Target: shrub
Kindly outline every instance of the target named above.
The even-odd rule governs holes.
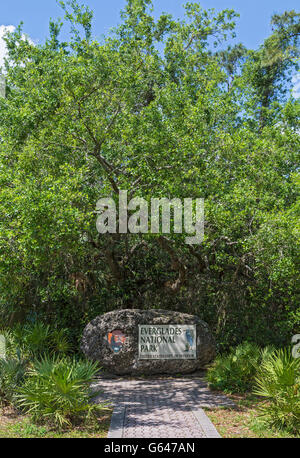
[[[7,346],[11,353],[15,355],[17,350],[26,357],[35,358],[39,358],[46,354],[52,355],[57,354],[65,355],[69,353],[71,349],[66,329],[53,329],[49,326],[41,322],[36,322],[36,323],[23,326],[19,324],[10,330],[6,330],[3,334],[6,336]]]
[[[207,375],[207,380],[210,388],[217,390],[222,390],[226,392],[245,392],[252,389],[257,371],[260,364],[263,359],[267,359],[274,350],[270,347],[266,347],[263,351],[257,345],[249,343],[243,343],[234,349],[227,355],[219,356],[208,370]]]
[[[50,340],[50,349],[52,354],[56,354],[67,355],[71,350],[71,345],[68,338],[68,330],[66,329],[55,329],[51,331]]]
[[[4,359],[0,359],[0,402],[13,402],[15,394],[17,390],[23,382],[25,377],[26,369],[26,362],[27,361],[23,360],[19,354],[17,358],[10,358],[6,360]]]
[[[19,389],[18,400],[18,405],[32,416],[35,421],[49,422],[58,427],[69,426],[75,422],[92,419],[96,417],[97,412],[104,409],[105,406],[92,403],[89,386],[99,369],[96,363],[67,358],[45,357],[39,361],[36,361],[29,372],[28,377],[24,385]]]
[[[268,424],[273,427],[280,429],[285,429],[292,433],[299,433],[300,427],[300,359],[293,358],[289,349],[286,349],[277,351],[262,363],[255,380],[256,382],[254,393],[260,396],[266,397],[267,399],[260,408],[260,417]]]
[[[32,325],[28,325],[24,327],[23,334],[22,331],[20,336],[21,340],[21,344],[23,341],[24,350],[29,352],[30,356],[35,356],[37,357],[42,355],[45,353],[49,352],[50,348],[50,338],[51,340],[50,326],[39,322]]]

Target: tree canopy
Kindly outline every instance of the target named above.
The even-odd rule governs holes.
[[[93,37],[91,10],[72,0],[61,5],[70,28],[70,40],[60,41],[61,21],[50,21],[49,36],[44,44],[35,45],[22,37],[21,26],[5,38],[9,54],[5,65],[6,97],[0,99],[0,312],[2,319],[12,322],[38,317],[62,321],[78,330],[86,321],[100,313],[120,307],[149,308],[166,308],[196,313],[210,324],[216,333],[220,346],[226,347],[247,338],[262,343],[286,344],[300,325],[298,285],[299,277],[299,101],[293,98],[289,84],[293,74],[298,68],[299,14],[292,10],[272,17],[273,32],[257,50],[249,50],[242,44],[232,45],[237,15],[233,10],[204,10],[196,3],[186,3],[185,19],[178,21],[166,13],[154,20],[150,0],[128,0],[122,15],[122,23],[100,42]],[[205,198],[205,236],[201,246],[187,246],[181,234],[98,234],[96,228],[96,202],[101,197],[117,197],[120,190],[127,190],[132,197]]]

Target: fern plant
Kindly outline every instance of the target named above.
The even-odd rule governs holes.
[[[254,393],[267,399],[260,408],[260,417],[271,426],[280,429],[285,429],[290,432],[295,433],[300,431],[300,359],[293,358],[290,349],[283,349],[277,351],[262,363],[261,367],[255,380],[255,386]]]
[[[24,385],[20,388],[17,396],[18,400],[18,405],[32,416],[34,421],[43,421],[49,422],[60,428],[65,426],[69,426],[75,422],[94,419],[98,412],[106,408],[104,404],[100,405],[92,402],[89,386],[99,369],[96,363],[67,358],[61,358],[47,356],[35,362],[32,368],[29,370],[28,377]]]
[[[15,356],[17,350],[19,350],[24,357],[39,358],[46,354],[51,355],[57,354],[58,355],[67,355],[71,350],[71,346],[68,337],[68,333],[66,329],[61,329],[53,328],[41,322],[37,322],[33,324],[22,325],[18,324],[12,329],[1,332],[6,338],[8,352],[10,351],[11,355]]]
[[[208,369],[206,377],[210,388],[231,393],[238,392],[245,392],[251,390],[254,383],[254,379],[261,361],[268,358],[273,351],[273,348],[267,347],[262,351],[257,345],[247,342],[238,346],[227,355],[222,355],[217,358],[212,366]]]

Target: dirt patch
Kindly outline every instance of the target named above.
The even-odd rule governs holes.
[[[259,398],[249,393],[244,395],[228,395],[229,398],[235,402],[235,408],[221,408],[205,409],[207,415],[213,423],[223,438],[275,438],[294,437],[286,432],[273,430],[267,427],[259,421],[259,406],[264,400],[263,398]]]
[[[9,424],[14,423],[17,421],[22,421],[25,417],[21,415],[20,414],[16,409],[11,406],[4,406],[0,407],[0,427],[4,427],[8,425]]]

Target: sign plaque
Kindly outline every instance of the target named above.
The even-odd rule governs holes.
[[[139,359],[150,359],[154,360],[165,359],[196,359],[196,325],[175,325],[139,325],[139,339],[138,344],[139,348]]]

